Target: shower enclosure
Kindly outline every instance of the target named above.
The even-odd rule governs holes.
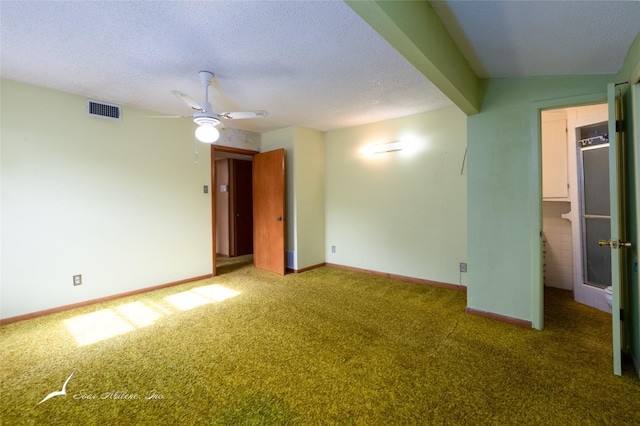
[[[576,136],[578,140],[579,158],[579,181],[580,212],[582,235],[582,259],[584,284],[596,287],[603,288],[611,285],[611,257],[610,250],[599,246],[598,241],[609,239],[611,220],[610,214],[609,179],[609,144],[607,122],[590,125],[576,128]]]

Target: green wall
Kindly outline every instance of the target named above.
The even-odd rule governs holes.
[[[317,131],[296,126],[295,131],[294,153],[295,171],[296,229],[297,245],[296,258],[296,269],[299,270],[325,263],[325,195],[324,176],[325,172],[324,157],[324,133]]]
[[[52,90],[2,79],[0,140],[1,156],[1,249],[0,316],[7,318],[208,274],[212,272],[211,198],[203,192],[203,185],[211,185],[209,147],[201,144],[198,164],[194,164],[194,124],[189,120],[153,120],[146,118],[154,112],[123,106],[121,122],[87,116],[85,109],[86,98]],[[83,285],[72,286],[72,275],[83,274]]]
[[[615,76],[597,75],[488,80],[481,114],[468,117],[468,252],[469,262],[468,307],[533,322],[535,328],[543,327],[541,287],[541,224],[539,108],[569,106],[605,100],[606,84],[614,80]]]
[[[640,81],[640,33],[638,35],[630,47],[624,60],[623,65],[618,73],[617,82],[629,81],[633,84]]]
[[[456,106],[406,117],[345,129],[327,132],[325,136],[326,199],[326,261],[330,263],[454,284],[466,284],[466,275],[459,272],[459,262],[466,262],[466,233],[467,196],[466,169],[462,171],[466,146],[466,117]],[[392,142],[393,141],[410,141],[409,149],[368,157],[361,155],[359,149],[369,144]],[[332,252],[331,246],[336,246],[336,253]]]

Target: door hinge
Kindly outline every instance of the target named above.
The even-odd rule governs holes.
[[[622,309],[620,309],[620,321],[624,321],[624,310]]]
[[[616,120],[616,132],[619,133],[623,132],[624,126],[624,120]]]

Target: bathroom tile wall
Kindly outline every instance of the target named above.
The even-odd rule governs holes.
[[[545,240],[544,251],[544,286],[573,290],[573,251],[571,221],[561,218],[562,214],[569,213],[571,208],[571,203],[567,202],[549,201],[543,202],[543,232]]]

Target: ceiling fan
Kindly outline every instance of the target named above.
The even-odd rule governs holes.
[[[198,111],[191,116],[184,116],[192,119],[198,126],[195,132],[196,138],[202,142],[207,143],[214,143],[219,137],[219,131],[216,126],[221,123],[221,119],[227,120],[238,119],[264,118],[268,115],[266,111],[234,112],[224,112],[216,113],[212,111],[211,105],[208,99],[208,89],[211,84],[214,74],[209,71],[199,71],[200,80],[205,89],[204,101],[201,106],[193,100],[190,96],[180,91],[175,90],[171,92],[182,100],[188,107]],[[176,116],[172,118],[180,118],[180,116]]]

